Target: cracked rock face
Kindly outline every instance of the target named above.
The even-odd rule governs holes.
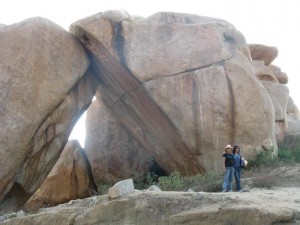
[[[109,11],[91,16],[72,24],[70,30],[84,45],[91,55],[93,65],[98,72],[101,80],[99,90],[100,95],[103,101],[122,123],[154,158],[165,171],[170,172],[177,170],[185,174],[193,174],[210,169],[221,170],[223,164],[220,156],[226,144],[239,144],[242,148],[243,154],[247,157],[253,157],[262,146],[265,148],[276,147],[274,131],[274,122],[275,118],[272,102],[266,90],[255,76],[248,46],[243,37],[232,25],[225,21],[217,19],[186,14],[172,13],[158,13],[147,18],[138,18],[132,17],[125,12],[115,11]]]
[[[89,63],[85,50],[73,36],[55,24],[43,18],[33,18],[8,26],[2,26],[0,30],[0,116],[0,138],[0,201],[7,197],[8,205],[22,205],[40,186],[54,165],[66,143],[72,127],[80,116],[90,103],[95,91],[94,75],[87,71]]]

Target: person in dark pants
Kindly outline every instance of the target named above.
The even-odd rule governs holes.
[[[242,188],[241,187],[241,180],[242,162],[242,158],[240,154],[240,147],[237,145],[236,144],[233,148],[234,164],[234,174],[236,185],[236,190],[239,192],[243,192]]]
[[[223,188],[222,192],[232,192],[232,185],[234,170],[234,157],[232,153],[232,147],[231,145],[227,145],[225,148],[225,152],[223,153],[223,157],[225,157],[225,162],[224,164],[225,168],[225,172],[223,184]]]

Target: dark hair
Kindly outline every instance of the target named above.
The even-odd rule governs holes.
[[[238,149],[237,153],[239,153],[240,149],[241,148],[237,145],[236,144],[233,148],[233,152],[234,154],[237,149]]]

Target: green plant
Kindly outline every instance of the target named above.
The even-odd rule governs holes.
[[[290,150],[292,149],[286,148],[279,148],[278,153],[278,157],[279,161],[283,162],[285,164],[293,164],[295,162],[295,158],[292,151]]]
[[[200,174],[190,177],[185,178],[189,180],[189,187],[194,190],[197,191],[215,192],[220,191],[222,183],[222,175],[219,174],[213,171],[208,171],[203,174]]]
[[[291,152],[294,157],[295,161],[295,162],[300,163],[300,145],[296,146],[294,149],[293,148]]]
[[[135,188],[141,190],[141,189],[145,189],[149,187],[154,184],[155,185],[157,183],[158,179],[158,175],[152,172],[151,173],[147,173],[147,174],[146,178],[135,181],[134,180],[134,184]]]
[[[168,176],[163,176],[158,178],[158,186],[164,191],[181,191],[185,189],[185,185],[184,181],[181,176],[179,171],[174,171]]]
[[[203,189],[204,191],[208,191],[215,192],[220,191],[221,185],[222,185],[223,177],[223,176],[213,171],[211,171],[206,173],[205,173],[203,177]]]
[[[280,161],[277,156],[276,156],[271,152],[273,151],[264,150],[266,151],[261,151],[257,156],[255,160],[249,160],[249,167],[267,167],[276,168],[276,167],[280,166]]]
[[[209,171],[203,174],[197,174],[193,176],[181,176],[181,174],[177,171],[173,171],[169,176],[161,177],[158,180],[158,186],[164,191],[186,191],[189,189],[191,189],[195,191],[202,191],[213,192],[220,191],[222,182],[222,175],[219,174],[213,171]]]
[[[107,183],[109,184],[104,184],[98,185],[97,192],[98,195],[108,194],[107,193],[110,187],[112,187],[112,184],[111,184]]]

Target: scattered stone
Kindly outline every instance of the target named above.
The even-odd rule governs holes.
[[[134,192],[134,187],[133,180],[131,179],[126,179],[128,180],[124,180],[117,183],[112,187],[109,189],[108,194],[108,195],[110,199],[114,199],[131,193]]]
[[[245,185],[243,189],[242,188],[243,192],[250,192],[250,187],[247,185]]]
[[[25,215],[24,211],[21,210],[17,212],[16,217],[21,217],[25,216]]]
[[[161,189],[159,187],[155,185],[151,185],[148,189],[150,191],[156,191],[161,192]]]
[[[6,220],[6,216],[4,215],[2,216],[0,216],[0,222],[2,222]]]

